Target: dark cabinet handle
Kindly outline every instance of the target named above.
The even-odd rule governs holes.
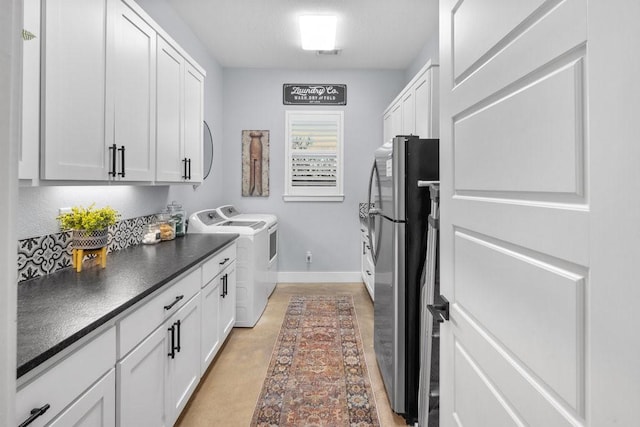
[[[181,331],[181,322],[182,321],[178,320],[173,324],[177,327],[177,345],[175,348],[176,351],[179,352],[181,351],[181,337],[180,339]]]
[[[175,357],[175,324],[168,328],[169,333],[170,331],[171,333],[171,340],[170,351],[167,355],[172,359],[176,358]]]
[[[366,270],[367,275],[371,276],[372,273],[368,270]]]
[[[191,159],[189,159],[191,158],[187,159],[188,167],[188,179],[191,180]]]
[[[124,145],[117,149],[117,151],[119,151],[121,155],[121,172],[118,172],[118,175],[124,178],[125,176],[125,147]]]
[[[231,258],[226,258],[218,264],[221,266],[227,263],[230,259]]]
[[[226,294],[226,275],[225,275],[220,278],[222,285],[222,293],[219,295],[224,298],[225,298]]]
[[[117,148],[116,144],[112,144],[109,148],[110,155],[111,159],[111,166],[110,170],[108,174],[113,177],[117,176],[116,175],[116,156]]]
[[[39,408],[35,408],[30,411],[30,415],[28,419],[21,423],[18,427],[25,427],[32,423],[32,422],[40,416],[44,414],[50,408],[50,404],[45,404],[45,405]]]
[[[182,178],[186,180],[187,178],[188,180],[187,169],[187,159],[186,157],[182,159],[183,165],[183,170],[184,172]]]
[[[224,277],[224,289],[225,297],[228,293],[228,274],[225,274]]]
[[[178,302],[184,298],[184,295],[179,295],[177,296],[176,296],[174,301],[170,304],[169,305],[165,305],[164,308],[165,310],[169,310],[175,306]]]

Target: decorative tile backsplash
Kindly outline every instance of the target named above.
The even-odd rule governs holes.
[[[359,216],[361,219],[366,218],[369,216],[368,211],[369,213],[369,209],[374,207],[374,203],[359,203]]]
[[[71,257],[72,248],[70,244],[71,240],[71,232],[67,231],[48,235],[18,240],[18,282],[21,282],[55,272],[72,266]],[[113,252],[142,243],[143,226],[154,219],[154,214],[120,221],[109,228],[108,252]]]

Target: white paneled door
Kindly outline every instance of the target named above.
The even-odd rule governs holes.
[[[451,304],[451,318],[441,329],[441,382],[440,426],[582,426],[597,427],[638,425],[640,394],[640,341],[636,329],[640,325],[637,263],[640,258],[640,145],[638,141],[640,113],[637,55],[640,33],[632,17],[640,17],[640,6],[633,0],[618,1],[615,6],[602,0],[440,0],[441,128],[441,292]]]

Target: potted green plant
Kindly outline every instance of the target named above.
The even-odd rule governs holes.
[[[75,206],[71,208],[71,212],[60,214],[57,218],[63,231],[72,230],[72,241],[74,249],[97,249],[106,246],[108,241],[108,227],[115,224],[118,220],[120,216],[118,212],[112,208],[108,206],[101,208],[95,208],[95,203],[86,208],[79,206]]]

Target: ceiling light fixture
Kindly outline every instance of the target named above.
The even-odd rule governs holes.
[[[337,17],[328,15],[303,15],[299,17],[302,42],[302,49],[307,50],[324,50],[329,51],[335,49],[335,44]]]

